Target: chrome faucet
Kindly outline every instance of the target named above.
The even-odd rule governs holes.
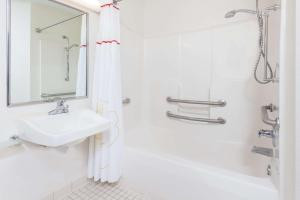
[[[65,101],[66,100],[61,99],[57,101],[57,105],[55,109],[53,110],[48,112],[48,115],[55,115],[59,114],[68,113],[69,111],[69,107],[68,105],[64,105]]]
[[[264,129],[259,131],[258,134],[259,137],[265,137],[270,138],[272,139],[273,147],[277,147],[279,142],[278,139],[279,129],[280,127],[279,118],[271,119],[268,112],[271,112],[278,111],[278,107],[272,104],[268,104],[270,105],[262,106],[261,109],[262,117],[262,121],[266,124],[271,126],[273,128],[270,130],[264,130]]]
[[[274,154],[273,149],[269,148],[259,147],[254,146],[252,149],[253,154],[254,153],[263,155],[269,157],[273,157]]]
[[[258,136],[261,137],[274,138],[275,136],[274,135],[274,131],[272,130],[265,130],[263,129],[258,132]]]

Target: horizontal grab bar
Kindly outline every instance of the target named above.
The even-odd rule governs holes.
[[[168,117],[177,119],[181,119],[191,121],[202,122],[218,124],[225,124],[226,122],[226,120],[222,118],[212,119],[203,118],[199,118],[187,116],[178,115],[174,114],[169,111],[168,110],[167,115]]]
[[[176,103],[193,104],[204,105],[217,106],[224,107],[226,106],[226,102],[225,100],[213,101],[204,101],[188,100],[178,99],[174,99],[170,97],[167,97],[167,102],[172,103]]]

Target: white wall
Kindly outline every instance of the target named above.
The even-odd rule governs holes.
[[[56,150],[47,149],[30,145],[25,145],[11,148],[0,152],[0,199],[11,200],[38,200],[52,191],[59,189],[71,181],[76,179],[85,175],[87,162],[87,144],[83,143],[75,147],[64,153]],[[38,113],[46,113],[55,107],[55,104],[49,104],[11,108],[6,108],[6,59],[7,55],[6,48],[6,0],[0,0],[0,59],[0,124],[1,128],[0,141],[6,141],[11,135],[16,134],[14,126],[15,120],[24,115]],[[89,60],[91,67],[93,65],[94,55],[95,34],[97,30],[97,15],[90,13],[90,40],[91,48]],[[68,102],[72,111],[73,110],[88,106],[88,100],[78,100]],[[89,73],[92,73],[92,68]]]
[[[241,1],[237,0],[228,0],[224,1],[214,0],[207,1],[201,0],[191,0],[187,1],[173,0],[166,0],[162,1],[156,0],[145,0],[145,19],[144,28],[146,37],[149,36],[174,33],[198,30],[202,28],[211,28],[215,26],[221,25],[228,22],[224,22],[224,17],[225,13],[231,10],[242,8],[255,9],[255,1],[251,0],[245,0]],[[241,15],[238,20],[237,18],[228,21],[238,21],[248,19],[248,15]]]
[[[141,96],[142,98],[143,68],[144,49],[143,26],[143,9],[144,3],[140,0],[127,0],[120,3],[121,9],[121,57],[122,67],[123,89],[123,98],[127,97],[131,99],[131,104],[124,107],[124,125],[126,130],[132,129],[141,122],[141,107],[142,103]]]

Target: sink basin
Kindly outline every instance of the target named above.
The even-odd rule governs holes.
[[[93,111],[88,109],[84,110],[63,114],[53,115],[46,115],[30,117],[25,119],[19,120],[18,127],[19,133],[19,137],[23,140],[40,145],[51,147],[57,147],[72,143],[79,140],[82,140],[90,136],[97,134],[101,132],[106,131],[110,128],[110,121],[102,117]]]

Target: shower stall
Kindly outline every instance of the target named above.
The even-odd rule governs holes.
[[[244,199],[271,200],[278,199],[279,168],[278,163],[278,143],[279,126],[275,126],[278,121],[278,86],[280,22],[280,2],[276,0],[268,1],[262,0],[258,2],[251,0],[236,1],[232,0],[216,1],[150,0],[121,1],[121,54],[123,74],[123,98],[130,98],[130,103],[124,105],[125,135],[126,146],[124,178],[144,190],[157,195],[157,199],[188,200],[204,199],[217,200],[221,199],[240,200]]]

